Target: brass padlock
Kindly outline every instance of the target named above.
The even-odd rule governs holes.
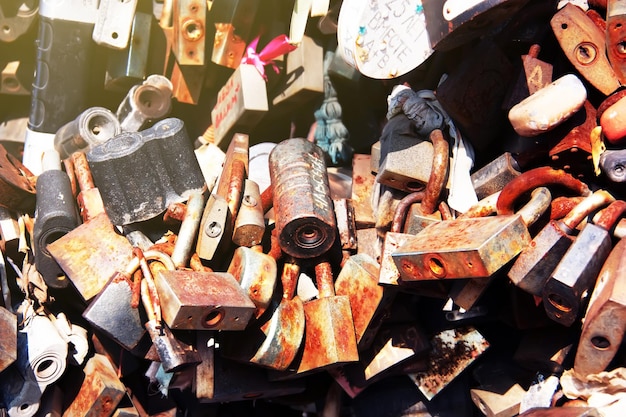
[[[604,262],[610,253],[612,245],[612,239],[609,231],[626,211],[626,202],[618,199],[601,211],[601,215],[595,224],[587,223],[562,258],[543,288],[542,295],[544,306],[549,317],[553,320],[566,326],[571,326],[579,317],[588,301],[589,292],[595,282]]]
[[[601,269],[586,312],[574,363],[574,370],[581,379],[585,379],[587,375],[596,374],[606,369],[615,356],[623,340],[626,310],[625,270],[626,266],[625,259],[626,242],[621,238],[612,250]]]

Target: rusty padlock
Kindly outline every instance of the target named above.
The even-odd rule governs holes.
[[[328,261],[322,259],[314,265],[319,298],[308,302],[304,304],[305,320],[305,332],[302,356],[297,366],[296,374],[300,376],[306,373],[323,370],[351,362],[355,362],[359,360],[354,324],[351,312],[349,297],[345,296],[335,296],[332,268]]]
[[[344,263],[335,281],[335,294],[339,296],[348,295],[356,334],[357,344],[359,351],[366,349],[372,344],[374,337],[383,323],[386,314],[394,295],[393,289],[378,285],[379,265],[370,256],[363,254],[351,255]]]
[[[81,223],[72,191],[68,175],[61,170],[59,154],[54,149],[44,153],[42,165],[43,171],[37,178],[38,191],[35,215],[33,251],[35,256],[35,266],[44,279],[47,285],[53,288],[64,288],[68,286],[69,282],[63,271],[49,250],[48,245],[54,242],[76,228]]]
[[[270,318],[266,322],[259,321],[242,332],[230,333],[222,340],[225,344],[224,356],[242,362],[249,362],[266,368],[284,371],[294,360],[299,351],[304,336],[305,320],[304,308],[302,299],[295,294],[301,267],[294,259],[288,259],[283,262],[281,275],[282,293],[279,304],[274,309]]]
[[[269,156],[270,174],[273,192],[273,205],[275,213],[276,228],[280,245],[283,251],[294,258],[314,258],[327,252],[334,243],[336,236],[336,221],[331,198],[325,161],[323,151],[317,145],[302,138],[292,138],[283,141],[274,147]]]
[[[90,300],[99,293],[116,271],[122,271],[132,258],[132,247],[127,239],[116,232],[106,213],[102,213],[82,224],[46,246],[48,252],[64,272],[86,302]]]
[[[478,200],[481,200],[501,190],[514,178],[521,175],[520,167],[517,161],[510,152],[505,152],[475,172],[471,176],[471,180],[475,190]]]
[[[595,224],[588,222],[564,255],[543,288],[542,295],[544,307],[549,317],[553,320],[566,326],[570,326],[580,317],[588,300],[589,292],[594,284],[602,267],[612,248],[612,239],[610,231],[626,211],[626,202],[618,199],[601,211],[598,219]]]
[[[585,379],[587,375],[596,374],[605,370],[615,356],[624,337],[626,320],[626,291],[624,287],[626,283],[625,264],[626,241],[621,238],[613,248],[601,269],[586,312],[574,362],[574,370],[580,378]]]
[[[256,307],[254,316],[258,319],[266,310],[270,306],[278,278],[276,260],[270,255],[263,253],[260,246],[255,246],[251,248],[245,246],[241,246],[236,249],[226,272],[231,274],[244,290]]]
[[[235,221],[232,239],[233,243],[238,246],[253,247],[261,244],[265,233],[265,221],[263,207],[261,203],[261,196],[258,184],[250,179],[246,179],[244,183],[243,194],[240,208]]]
[[[412,204],[406,217],[403,233],[416,234],[423,230],[427,225],[441,220],[441,214],[437,210],[440,197],[448,180],[449,159],[449,146],[441,130],[436,129],[431,132],[429,137],[433,147],[433,160],[429,178],[424,191],[424,196],[420,204]]]
[[[80,191],[77,197],[77,203],[83,222],[85,222],[101,213],[105,213],[104,204],[100,195],[99,191],[95,186],[89,167],[86,156],[84,152],[75,152],[70,155],[73,163],[74,173]]]
[[[619,0],[608,0],[606,6],[606,52],[610,64],[621,84],[626,84],[626,64],[623,46],[626,39],[626,33],[624,26],[626,23],[626,8],[623,2]]]
[[[104,355],[96,354],[88,360],[84,368],[84,379],[77,378],[81,383],[80,387],[76,395],[64,411],[63,416],[68,417],[83,415],[90,415],[103,417],[112,415],[115,409],[126,393],[124,385],[116,374],[115,370],[109,361]]]
[[[614,201],[614,197],[604,190],[598,190],[578,204],[561,220],[551,220],[533,239],[531,245],[522,251],[508,272],[509,279],[518,287],[536,296],[540,296],[544,285],[573,241],[577,226],[590,214],[596,210]]]
[[[212,192],[204,209],[197,240],[196,251],[201,258],[207,261],[212,261],[218,253],[223,255],[232,244],[233,228],[241,203],[245,181],[248,172],[249,160],[248,152],[249,148],[249,136],[244,134],[235,134],[232,138],[225,156],[223,168],[216,190]]]
[[[432,224],[418,234],[408,239],[406,243],[395,252],[392,257],[404,281],[448,279],[461,278],[486,278],[491,276],[519,254],[532,241],[527,227],[540,217],[542,207],[546,210],[548,205],[536,204],[539,200],[543,201],[544,193],[536,193],[527,204],[527,208],[522,213],[472,218],[466,217]],[[523,191],[515,195],[521,196]]]
[[[605,95],[609,95],[620,87],[620,82],[608,59],[606,52],[606,35],[580,7],[572,3],[568,3],[555,13],[550,22],[553,31],[565,55],[580,74],[592,85]]]
[[[530,45],[528,54],[521,56],[523,71],[520,72],[519,78],[515,85],[510,90],[503,104],[503,109],[508,111],[514,105],[543,87],[552,82],[553,68],[552,64],[540,60],[538,57],[542,47],[537,43]],[[483,194],[483,197],[487,195]]]

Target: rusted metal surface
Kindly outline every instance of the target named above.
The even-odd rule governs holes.
[[[376,314],[382,312],[385,307],[383,303],[384,291],[383,287],[378,285],[379,266],[370,256],[359,254],[349,257],[343,266],[335,282],[335,293],[340,296],[344,295],[349,297],[350,304],[359,351],[367,348],[372,342],[375,334],[382,323],[374,320]]]
[[[414,235],[390,231],[385,234],[382,250],[379,262],[380,263],[379,278],[379,284],[385,286],[395,286],[399,285],[400,273],[391,255],[396,252],[401,247]]]
[[[36,194],[35,184],[36,180],[33,174],[16,158],[5,149],[4,146],[0,145],[0,185],[0,205],[16,211],[31,212],[35,207]]]
[[[551,220],[534,238],[530,246],[521,253],[509,271],[508,276],[515,285],[532,294],[540,296],[545,283],[573,241],[576,228],[589,214],[615,200],[610,193],[600,190],[585,199],[575,207],[560,221]]]
[[[186,209],[186,205],[181,202],[176,202],[169,205],[168,206],[163,216],[163,221],[167,223],[179,223],[183,221],[185,215]]]
[[[265,231],[265,221],[262,203],[258,184],[252,180],[246,179],[244,183],[243,195],[237,216],[235,220],[234,229],[232,239],[233,243],[238,246],[252,247],[261,244]]]
[[[564,123],[567,133],[547,152],[554,164],[557,164],[565,170],[569,172],[574,172],[582,174],[588,173],[590,167],[589,163],[592,157],[592,147],[590,137],[592,131],[597,125],[597,114],[596,110],[589,100],[586,99],[581,110]]]
[[[626,51],[625,47],[626,43],[626,4],[620,0],[611,0],[607,2],[606,25],[606,52],[609,61],[619,80],[622,84],[626,83]]]
[[[609,95],[619,88],[620,83],[615,72],[612,68],[606,54],[606,47],[605,34],[581,8],[570,2],[554,14],[550,22],[553,31],[564,53],[580,75],[605,95]]]
[[[612,239],[609,231],[616,223],[626,210],[626,203],[618,199],[601,211],[601,215],[595,224],[587,223],[562,258],[543,288],[542,295],[546,312],[551,319],[566,326],[572,326],[579,318],[587,303],[590,290],[593,286],[602,267],[612,248]]]
[[[78,393],[74,399],[64,412],[62,417],[75,417],[82,416],[107,417],[113,414],[113,413],[125,394],[125,387],[118,377],[113,367],[105,356],[96,353],[93,357],[88,360],[84,368],[85,377]]]
[[[336,232],[343,251],[357,251],[356,223],[355,220],[355,211],[351,199],[343,198],[339,199],[334,197],[333,202],[333,207],[335,215],[337,228]]]
[[[480,200],[500,191],[514,178],[521,174],[519,165],[509,152],[505,152],[486,165],[475,172],[471,176],[472,183],[476,192],[477,198]]]
[[[590,374],[595,374],[605,370],[613,359],[622,342],[626,328],[626,241],[622,239],[616,244],[602,267],[589,302],[574,362],[574,371],[583,379]]]
[[[0,372],[4,371],[9,366],[17,359],[17,316],[5,308],[0,305]]]
[[[205,2],[197,0],[177,0],[173,9],[173,42],[172,49],[180,65],[191,66],[203,66],[205,63],[205,54],[206,20],[207,6]]]
[[[277,267],[276,260],[271,256],[245,246],[241,246],[236,249],[226,272],[230,273],[245,291],[250,300],[255,304],[256,308],[254,316],[258,318],[264,313],[269,306],[272,299],[277,282]]]
[[[403,231],[408,211],[414,204],[419,203],[424,199],[425,195],[425,191],[418,191],[409,194],[401,199],[397,205],[394,213],[390,231],[395,233],[399,233]]]
[[[592,193],[587,184],[575,178],[570,174],[560,169],[554,169],[550,167],[539,167],[527,171],[510,181],[501,191],[497,201],[497,211],[498,215],[509,215],[514,213],[514,204],[518,196],[523,194],[540,186],[557,185],[562,186],[572,191],[578,195],[587,196]]]
[[[546,86],[552,82],[553,66],[549,63],[539,60],[538,58],[541,48],[539,44],[532,44],[527,55],[522,55],[522,61],[529,95]]]
[[[352,200],[355,211],[355,221],[358,228],[374,227],[375,220],[371,204],[369,197],[374,187],[375,177],[370,168],[370,162],[371,156],[364,154],[354,154],[352,161]]]
[[[429,400],[433,398],[465,369],[475,361],[489,346],[489,342],[475,329],[471,327],[443,330],[431,339],[431,350],[429,354],[429,367],[427,371],[409,375],[424,396]]]
[[[202,192],[192,192],[189,196],[186,207],[185,214],[180,227],[171,256],[172,260],[177,268],[186,267],[191,257],[204,208],[205,200]]]
[[[336,237],[336,222],[328,182],[328,178],[323,151],[316,145],[302,138],[294,138],[283,141],[274,147],[269,157],[270,175],[273,186],[273,198],[277,232],[280,245],[284,252],[297,258],[311,258],[322,255],[330,249]]]
[[[73,162],[74,172],[78,186],[80,190],[77,197],[77,203],[83,222],[85,222],[101,213],[105,213],[104,204],[100,194],[93,181],[85,153],[81,152],[76,152],[71,155]]]
[[[351,362],[359,361],[354,325],[351,312],[349,297],[335,295],[331,264],[322,260],[315,265],[315,272],[319,298],[308,302],[304,304],[305,320],[305,332],[303,354],[297,369],[297,374],[319,371]]]

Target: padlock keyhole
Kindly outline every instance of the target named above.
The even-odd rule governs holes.
[[[225,316],[224,312],[222,308],[216,308],[211,311],[205,316],[203,325],[208,328],[212,328],[218,325],[222,321]]]
[[[552,293],[548,295],[548,299],[550,303],[551,304],[560,311],[566,313],[568,313],[572,311],[572,307],[567,304],[566,300],[563,299],[560,295]]]
[[[594,347],[599,350],[604,350],[608,349],[611,345],[610,341],[605,337],[603,336],[594,336],[591,338],[591,342]]]

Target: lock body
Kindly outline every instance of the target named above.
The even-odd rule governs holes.
[[[8,367],[17,359],[17,319],[16,315],[12,313],[4,307],[0,307],[0,373]]]

